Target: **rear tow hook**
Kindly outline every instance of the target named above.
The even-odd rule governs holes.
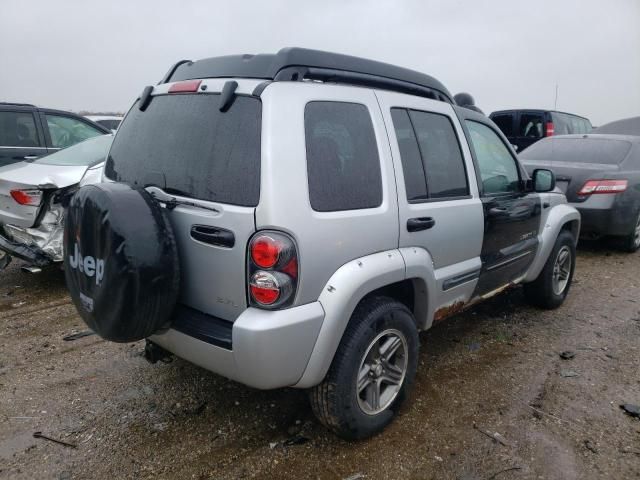
[[[144,358],[152,364],[156,363],[159,361],[163,363],[170,363],[173,359],[172,354],[150,340],[146,340],[144,352]]]

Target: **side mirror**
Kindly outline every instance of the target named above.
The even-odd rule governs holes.
[[[549,192],[555,189],[556,184],[556,180],[555,175],[551,170],[545,169],[536,169],[533,173],[533,190],[538,193]]]

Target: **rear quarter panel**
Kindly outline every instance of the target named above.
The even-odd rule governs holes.
[[[398,248],[398,215],[395,179],[387,134],[374,93],[367,89],[352,87],[312,84],[300,82],[277,82],[268,86],[261,95],[263,106],[261,199],[256,211],[256,229],[274,229],[287,232],[295,239],[298,248],[300,271],[299,287],[295,304],[299,305],[317,300],[326,284],[339,267],[356,258],[373,253]],[[304,123],[305,105],[313,101],[332,101],[363,104],[368,108],[375,133],[381,170],[383,197],[380,207],[336,212],[317,212],[312,209],[309,200]]]

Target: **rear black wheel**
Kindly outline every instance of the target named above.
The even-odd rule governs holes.
[[[558,308],[564,301],[569,291],[574,274],[576,253],[574,236],[568,231],[562,230],[558,236],[553,249],[543,269],[536,280],[524,285],[525,296],[530,303],[541,308],[550,309]]]
[[[384,297],[377,297],[363,301],[353,314],[325,380],[310,391],[311,406],[319,421],[339,436],[348,439],[361,439],[369,437],[381,431],[391,422],[410,390],[416,373],[419,345],[417,328],[412,314],[405,306],[392,299]]]

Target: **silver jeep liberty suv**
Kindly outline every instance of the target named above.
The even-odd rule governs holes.
[[[158,85],[145,88],[118,129],[106,163],[104,183],[82,187],[70,202],[65,233],[65,272],[73,300],[86,323],[104,338],[122,343],[147,339],[146,356],[153,361],[171,353],[233,380],[261,389],[289,387],[308,389],[313,410],[322,423],[342,437],[356,439],[373,435],[389,424],[410,391],[418,363],[420,331],[510,286],[523,283],[527,299],[542,308],[556,308],[563,303],[571,284],[581,216],[555,188],[555,178],[549,170],[536,170],[530,179],[501,131],[486,116],[457,104],[442,83],[425,74],[361,58],[290,47],[275,54],[230,56],[178,62]]]

